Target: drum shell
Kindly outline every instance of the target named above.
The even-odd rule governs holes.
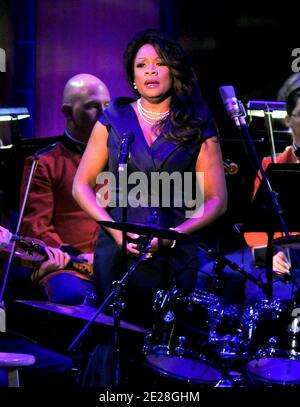
[[[183,380],[190,382],[208,384],[214,384],[220,379],[221,375],[219,370],[212,361],[213,356],[208,343],[209,331],[209,309],[216,306],[219,302],[219,299],[211,294],[201,291],[196,291],[193,293],[185,295],[176,290],[172,292],[158,292],[154,306],[155,322],[151,334],[145,338],[144,350],[146,361],[152,369],[160,373],[176,379]]]

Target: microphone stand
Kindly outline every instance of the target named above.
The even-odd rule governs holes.
[[[114,325],[114,352],[113,356],[114,370],[114,386],[118,387],[120,380],[120,329],[121,311],[126,306],[122,300],[122,296],[125,287],[123,284],[127,278],[126,271],[128,275],[128,277],[135,268],[131,271],[127,271],[127,232],[123,229],[122,233],[121,264],[121,274],[125,277],[119,282],[113,282],[113,289],[111,294],[113,301],[112,306]],[[127,195],[127,164],[129,153],[129,145],[133,137],[131,132],[128,136],[125,132],[121,141],[118,168],[119,194],[119,200],[121,208],[121,221],[125,224],[127,221],[127,206],[128,202]],[[108,303],[110,300],[109,295],[108,297]],[[137,265],[139,264],[139,260]]]
[[[262,165],[253,141],[251,137],[250,132],[245,120],[246,114],[243,104],[238,100],[236,99],[233,87],[220,87],[221,95],[225,105],[225,107],[229,115],[234,121],[242,139],[247,139],[251,148],[252,153],[254,157],[262,179],[261,181],[264,189],[268,195],[272,206],[276,213],[281,227],[284,232],[285,236],[289,237],[289,232],[283,216],[283,211],[278,199],[278,193],[272,189]],[[267,279],[267,288],[266,292],[268,300],[273,298],[273,291],[272,282],[273,278],[272,261],[272,246],[271,244],[275,230],[271,229],[268,232],[267,259],[266,258]]]
[[[222,255],[216,250],[201,242],[201,243],[198,242],[197,244],[200,250],[210,257],[215,260],[217,264],[222,266],[222,270],[223,268],[224,270],[225,266],[229,266],[232,270],[238,271],[240,273],[245,277],[258,286],[263,289],[265,289],[265,283],[255,277],[251,274],[246,271],[236,263],[232,261],[226,257]]]
[[[88,330],[93,322],[95,321],[98,316],[113,299],[119,298],[120,292],[124,290],[125,284],[127,280],[135,271],[138,265],[143,261],[147,259],[147,252],[150,247],[150,243],[153,237],[151,234],[148,238],[148,243],[141,249],[141,253],[137,260],[129,269],[120,281],[113,282],[113,288],[110,293],[105,299],[85,326],[70,345],[68,349],[68,353],[72,351],[80,340]],[[120,318],[116,323],[114,320],[114,328],[118,328],[114,335],[114,339],[118,339],[115,343],[119,344],[119,339],[117,334],[119,330],[119,326]],[[115,380],[118,379],[119,368],[119,364],[116,364],[115,368]],[[120,317],[120,312],[117,312],[115,316]],[[118,307],[118,311],[124,308],[122,306]],[[116,353],[119,357],[119,348]],[[117,380],[118,384],[120,382]]]
[[[152,239],[152,234],[144,240],[140,246],[141,253],[136,262],[135,262],[127,272],[127,234],[126,230],[122,230],[121,267],[121,271],[123,278],[119,281],[113,281],[112,290],[83,329],[77,336],[67,350],[71,352],[84,334],[86,333],[91,325],[104,308],[112,301],[113,318],[114,322],[113,330],[114,334],[113,344],[114,353],[113,357],[114,369],[114,387],[118,387],[120,383],[120,331],[121,311],[125,306],[122,297],[125,287],[125,282],[136,269],[139,264],[147,258],[147,252],[150,247],[150,243]],[[128,133],[124,133],[121,143],[118,163],[119,199],[119,204],[122,210],[121,215],[121,219],[123,223],[127,223],[127,207],[128,203],[127,194],[127,163],[129,155],[129,148],[134,138],[133,132]]]

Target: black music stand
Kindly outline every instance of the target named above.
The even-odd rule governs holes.
[[[298,187],[300,184],[300,164],[284,163],[280,164],[270,163],[267,168],[266,175],[272,188],[278,195],[279,200],[287,226],[290,231],[300,231],[300,218],[297,214],[300,207],[300,200],[298,192]],[[266,198],[266,194],[263,183],[261,183],[252,201],[250,208],[250,217],[251,218],[256,231],[282,231],[282,228],[274,210]]]
[[[300,183],[300,164],[284,163],[280,164],[270,163],[267,168],[266,173],[267,178],[272,188],[276,192],[282,212],[281,213],[289,231],[300,231],[300,217],[297,216],[300,205],[300,199],[296,189]],[[268,236],[267,252],[266,256],[265,267],[267,270],[267,279],[270,285],[268,292],[269,298],[272,297],[272,277],[273,237],[275,232],[282,232],[283,229],[276,212],[273,206],[267,198],[267,192],[264,183],[261,183],[251,203],[249,212],[246,217],[243,227],[243,231],[248,232],[266,232]]]

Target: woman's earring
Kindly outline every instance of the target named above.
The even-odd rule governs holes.
[[[136,91],[137,87],[136,84],[137,83],[133,82],[133,87]]]

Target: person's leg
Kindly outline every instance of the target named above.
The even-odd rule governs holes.
[[[19,265],[13,265],[10,273],[8,287],[10,296],[15,299],[25,299],[46,300],[45,294],[43,288],[36,284],[31,281],[32,268],[26,267]]]
[[[93,292],[93,286],[91,282],[80,278],[70,273],[60,271],[49,275],[44,278],[41,283],[44,287],[47,295],[48,301],[56,303],[72,305],[82,304],[83,303],[88,292]]]

